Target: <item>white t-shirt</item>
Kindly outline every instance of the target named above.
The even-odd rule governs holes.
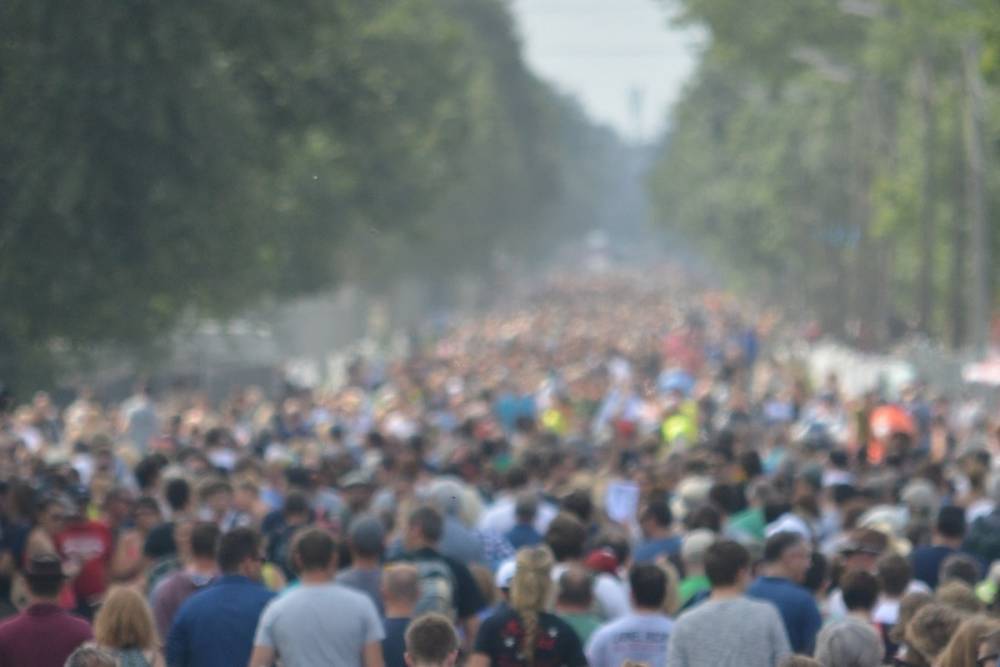
[[[627,660],[633,660],[647,664],[651,667],[666,667],[668,643],[673,623],[667,616],[659,614],[628,614],[598,629],[591,637],[586,648],[586,654],[590,667],[619,667]]]

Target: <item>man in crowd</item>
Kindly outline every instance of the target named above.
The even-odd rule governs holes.
[[[347,540],[351,558],[351,566],[337,574],[336,579],[338,583],[364,593],[372,600],[381,615],[383,611],[382,588],[381,583],[382,571],[381,560],[384,552],[385,532],[382,523],[373,516],[362,515],[354,519],[349,527]]]
[[[449,619],[438,614],[431,613],[420,617],[408,628],[405,639],[406,645],[406,662],[409,667],[453,667],[457,664],[459,640]]]
[[[211,584],[216,580],[218,573],[217,553],[220,531],[215,523],[203,522],[194,526],[191,532],[191,556],[185,569],[167,576],[159,583],[150,595],[151,604],[160,637],[167,637],[177,611],[185,601],[195,593]]]
[[[774,667],[791,651],[781,617],[771,604],[749,599],[743,595],[750,581],[750,555],[745,547],[733,541],[723,540],[711,545],[706,552],[704,568],[711,585],[710,597],[695,608],[681,616],[674,625],[669,646],[667,664],[671,667]]]
[[[666,575],[658,566],[651,564],[639,564],[632,567],[629,574],[632,600],[632,612],[598,629],[591,637],[586,648],[587,659],[591,667],[618,667],[628,660],[645,663],[651,667],[665,667],[672,622],[662,611],[666,590]]]
[[[572,627],[579,637],[582,645],[586,645],[590,638],[602,624],[602,620],[593,610],[593,578],[587,570],[578,566],[570,566],[558,578],[555,608],[556,614]]]
[[[412,618],[419,595],[419,573],[414,566],[404,563],[396,563],[386,567],[382,577],[382,597],[385,602],[385,637],[382,642],[383,656],[386,667],[406,667],[404,655],[406,650],[405,641],[406,632]]]
[[[65,582],[60,559],[54,554],[41,554],[31,559],[24,573],[30,595],[30,604],[22,613],[0,624],[0,667],[62,667],[71,654],[82,644],[92,638],[91,626],[82,619],[72,616],[58,606],[59,591]]]
[[[937,587],[941,565],[946,559],[960,550],[966,531],[966,517],[964,509],[956,506],[945,506],[938,511],[931,544],[917,547],[910,556],[913,567],[913,575],[916,580],[921,581],[933,590]]]
[[[252,650],[254,633],[261,613],[275,595],[260,583],[263,558],[263,546],[260,534],[250,528],[237,528],[222,536],[218,549],[218,563],[222,576],[213,584],[184,602],[177,613],[166,642],[167,663],[172,667],[216,667],[220,665],[247,665]]]
[[[660,498],[649,502],[643,509],[640,515],[640,525],[644,539],[636,547],[633,559],[638,563],[651,562],[662,556],[669,557],[677,556],[681,547],[681,537],[674,534],[672,529],[673,517],[669,505],[665,499]]]
[[[791,532],[779,532],[767,539],[764,550],[763,574],[749,588],[747,593],[750,597],[770,602],[778,609],[785,625],[792,651],[796,653],[811,654],[814,648],[816,636],[822,624],[822,619],[814,597],[800,585],[811,564],[811,550],[803,535]]]
[[[272,602],[262,614],[256,633],[250,667],[269,667],[279,658],[283,667],[309,667],[315,665],[336,665],[340,667],[383,667],[382,643],[385,636],[383,625],[373,604],[367,595],[333,582],[337,566],[336,545],[331,535],[321,528],[308,528],[296,535],[291,551],[294,564],[300,575],[300,584]]]

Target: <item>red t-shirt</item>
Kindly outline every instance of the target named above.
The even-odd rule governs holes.
[[[80,572],[73,582],[73,589],[78,599],[82,602],[92,601],[107,590],[108,571],[113,553],[113,543],[111,531],[104,523],[88,520],[70,526],[56,536],[56,542],[63,559],[74,560],[81,565]]]

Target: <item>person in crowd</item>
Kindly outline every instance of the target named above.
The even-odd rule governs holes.
[[[24,571],[24,575],[29,595],[29,604],[25,610],[0,624],[0,664],[4,667],[61,667],[75,650],[93,637],[91,626],[84,620],[68,613],[59,606],[59,594],[65,582],[61,559],[54,553],[40,553],[31,557]]]
[[[840,588],[848,617],[854,618],[868,624],[872,623],[873,612],[878,601],[880,592],[879,583],[875,575],[863,570],[854,570],[846,573],[841,579]]]
[[[771,602],[781,614],[794,653],[812,654],[816,636],[822,624],[822,619],[815,599],[801,585],[811,564],[811,550],[803,535],[791,532],[778,532],[767,539],[764,549],[764,558],[762,576],[758,577],[746,591],[750,597]]]
[[[406,667],[404,655],[406,651],[405,638],[407,630],[413,617],[415,608],[420,594],[420,585],[419,572],[414,566],[403,563],[396,563],[386,567],[381,580],[381,596],[385,603],[385,637],[382,642],[383,658],[386,667]]]
[[[934,665],[965,618],[964,614],[949,605],[935,602],[924,606],[917,611],[906,626],[904,637],[906,646],[927,665]]]
[[[217,558],[221,575],[218,580],[184,602],[176,614],[166,642],[166,656],[169,667],[215,667],[223,665],[247,665],[253,648],[253,638],[261,613],[275,595],[260,583],[263,558],[263,544],[259,533],[250,528],[237,528],[223,535],[219,543]]]
[[[662,557],[673,557],[678,555],[681,547],[681,537],[673,533],[673,516],[669,506],[665,499],[656,499],[649,502],[643,509],[640,515],[640,526],[643,538],[636,547],[633,557],[636,563],[652,562]]]
[[[629,580],[632,598],[632,612],[603,626],[594,633],[586,644],[586,655],[591,667],[615,667],[628,659],[645,663],[652,667],[665,667],[672,621],[662,613],[663,602],[666,595],[666,576],[662,569],[651,563],[633,565],[629,573]]]
[[[557,564],[553,569],[553,578],[558,579],[569,566],[584,566],[585,546],[588,538],[586,526],[577,517],[565,512],[555,517],[551,522],[545,536],[545,543],[552,552]],[[627,594],[623,585],[617,578],[606,573],[596,573],[594,580],[594,595],[599,613],[605,621],[625,615],[630,610]]]
[[[709,546],[705,553],[704,568],[711,585],[711,593],[708,599],[693,609],[681,615],[673,626],[669,643],[667,663],[671,667],[690,667],[708,665],[719,667],[772,667],[791,653],[787,635],[779,613],[772,604],[746,598],[745,591],[750,582],[750,555],[746,548],[733,540],[720,540]]]
[[[416,620],[407,630],[405,636],[405,654],[407,667],[455,667],[458,657],[459,641],[451,621],[440,614],[428,613]]]
[[[64,667],[119,667],[118,662],[114,655],[102,649],[90,645],[86,645],[79,648],[72,653],[66,661]]]
[[[557,585],[555,605],[555,611],[558,616],[572,627],[579,637],[582,644],[586,645],[592,635],[602,624],[602,620],[593,610],[594,605],[593,592],[593,577],[588,571],[581,567],[571,566],[560,575]]]
[[[993,631],[979,639],[977,654],[976,667],[996,667],[1000,666],[1000,631]]]
[[[975,615],[964,620],[950,640],[936,663],[936,667],[979,667],[979,650],[982,640],[994,633],[1000,632],[1000,621],[984,615]]]
[[[254,640],[254,649],[248,667],[269,667],[278,659],[284,667],[308,667],[314,665],[336,665],[346,667],[383,667],[382,640],[386,637],[383,624],[373,603],[367,595],[338,584],[334,580],[337,564],[336,543],[328,531],[315,527],[306,529],[296,535],[291,550],[293,562],[300,575],[300,585],[272,601],[261,615]]]
[[[876,565],[876,576],[880,595],[870,618],[879,630],[885,644],[887,657],[894,656],[899,647],[889,638],[899,621],[901,601],[906,594],[912,579],[912,567],[908,559],[899,554],[891,553],[881,557]]]
[[[934,595],[935,600],[965,613],[976,614],[984,611],[984,604],[977,596],[975,590],[963,581],[955,580],[940,585]]]
[[[351,556],[351,566],[339,572],[336,577],[337,583],[362,592],[369,596],[381,615],[383,611],[382,588],[381,583],[382,571],[381,562],[385,546],[385,531],[381,522],[374,516],[363,515],[355,518],[349,527],[347,537],[348,548]]]
[[[882,639],[870,624],[853,618],[847,618],[830,623],[820,632],[816,643],[815,658],[824,667],[878,667],[883,664],[884,646]]]
[[[516,525],[504,536],[516,551],[522,548],[536,546],[542,543],[543,537],[534,527],[538,514],[538,498],[536,494],[529,492],[522,492],[516,497],[515,512]]]
[[[419,570],[421,582],[421,595],[416,607],[416,613],[434,611],[456,619],[464,631],[468,643],[473,639],[478,625],[477,615],[485,606],[476,583],[467,566],[439,553],[436,547],[443,533],[443,517],[437,509],[429,506],[415,508],[408,518],[404,542],[405,551],[398,560],[411,563]]]
[[[109,592],[94,620],[94,637],[97,645],[117,658],[120,667],[164,667],[164,662],[151,609],[143,596],[133,588],[123,587],[116,587]]]
[[[683,608],[694,602],[699,602],[707,595],[711,587],[709,579],[705,571],[704,559],[708,549],[716,540],[716,533],[706,529],[695,529],[685,535],[683,541],[680,552],[684,575],[679,587],[680,601]]]
[[[267,560],[280,568],[284,577],[288,581],[296,581],[297,574],[294,569],[291,551],[291,545],[297,533],[309,525],[313,518],[312,510],[307,495],[300,491],[293,491],[286,496],[278,519],[267,535]]]
[[[933,590],[937,587],[942,563],[949,557],[960,550],[966,531],[965,511],[961,508],[956,506],[944,506],[938,512],[931,543],[919,546],[912,551],[910,558],[913,568],[914,579],[921,581]]]
[[[510,608],[491,617],[482,623],[477,634],[472,655],[467,663],[468,667],[487,667],[500,664],[520,665],[551,664],[579,667],[587,665],[582,645],[575,631],[556,615],[547,612],[553,586],[552,573],[555,558],[546,546],[521,549],[517,554],[515,574],[511,586]]]
[[[185,569],[166,576],[151,593],[150,597],[158,634],[163,638],[167,637],[176,614],[181,605],[196,592],[214,583],[218,575],[217,555],[220,532],[216,524],[211,522],[203,522],[194,526],[191,532],[191,555]]]
[[[792,655],[785,658],[777,667],[823,667],[823,665],[818,661],[808,656],[798,655]]]
[[[977,559],[967,554],[957,553],[949,556],[942,562],[939,577],[939,585],[944,585],[954,581],[958,581],[974,588],[982,579],[981,565]]]

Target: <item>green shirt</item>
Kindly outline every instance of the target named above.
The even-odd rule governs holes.
[[[732,516],[729,522],[727,532],[737,532],[752,538],[757,541],[764,541],[766,524],[763,510],[758,508],[749,508]]]
[[[686,604],[694,595],[703,591],[710,590],[711,586],[707,576],[703,575],[699,575],[685,578],[680,582],[679,588],[680,600],[681,605]]]
[[[601,626],[602,622],[600,618],[595,614],[588,612],[580,613],[559,613],[558,616],[569,625],[571,626],[578,636],[582,644],[586,645],[591,635]]]

